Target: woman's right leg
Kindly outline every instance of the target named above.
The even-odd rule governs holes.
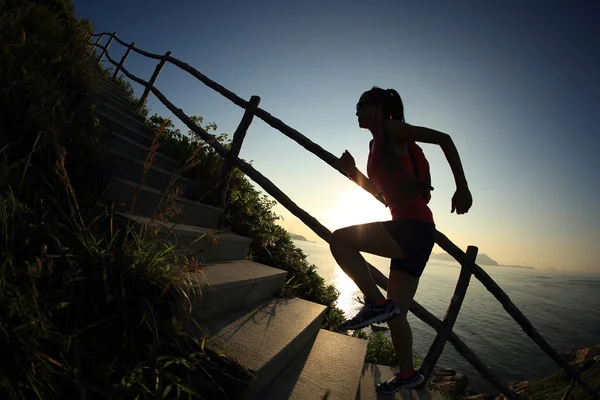
[[[400,270],[392,269],[390,272],[387,295],[403,313],[388,321],[392,340],[398,361],[398,372],[401,374],[410,374],[414,369],[412,347],[413,349],[413,340],[411,328],[407,320],[408,311],[411,305],[419,283],[419,278],[410,275]]]

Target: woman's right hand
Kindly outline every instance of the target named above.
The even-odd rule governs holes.
[[[348,174],[352,173],[356,167],[355,161],[351,154],[346,150],[342,155],[339,160],[339,166],[342,170]]]

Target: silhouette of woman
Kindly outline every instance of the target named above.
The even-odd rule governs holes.
[[[413,126],[405,122],[403,105],[400,95],[394,90],[374,87],[362,95],[358,101],[356,113],[360,127],[369,130],[373,136],[367,166],[368,178],[357,169],[353,157],[346,150],[339,160],[339,166],[353,180],[373,194],[382,198],[390,209],[392,220],[345,227],[332,233],[329,243],[332,254],[341,268],[357,285],[364,294],[364,305],[356,315],[343,323],[342,328],[346,330],[358,329],[374,323],[387,321],[398,360],[398,369],[394,377],[378,385],[377,390],[390,395],[403,388],[411,388],[420,385],[425,378],[414,368],[412,350],[413,343],[411,329],[407,321],[406,316],[417,289],[420,277],[430,256],[434,243],[436,230],[433,215],[428,205],[430,197],[429,166],[420,148],[415,142],[438,144],[444,152],[453,172],[457,188],[451,203],[451,212],[467,213],[472,204],[472,199],[457,150],[449,135],[423,127]],[[378,289],[360,251],[391,259],[389,279],[386,298]]]

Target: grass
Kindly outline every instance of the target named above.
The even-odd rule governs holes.
[[[532,400],[559,400],[563,399],[563,395],[569,390],[568,396],[564,400],[586,399],[590,397],[577,383],[573,384],[565,371],[562,369],[546,377],[535,381],[525,389],[522,394],[525,399]],[[582,379],[595,389],[600,391],[600,361],[593,362],[592,360],[573,365],[580,371]]]
[[[150,240],[153,232],[133,229],[120,221],[102,200],[106,184],[102,164],[106,148],[93,110],[82,101],[91,84],[91,77],[96,67],[91,62],[85,34],[91,27],[87,22],[74,20],[70,1],[19,1],[0,2],[0,88],[0,132],[0,221],[3,233],[0,248],[0,397],[4,399],[135,398],[143,399],[196,397],[227,398],[243,386],[252,375],[233,360],[205,348],[201,336],[192,337],[183,330],[181,299],[188,297],[189,286],[177,271],[185,268],[198,269],[198,263],[166,244]]]

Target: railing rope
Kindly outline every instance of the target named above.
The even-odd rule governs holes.
[[[128,47],[127,45],[127,49],[125,53],[121,59],[112,76],[112,80],[116,80],[117,77],[120,70],[123,66],[131,51],[133,46],[135,45],[135,42],[132,42]]]
[[[171,52],[167,51],[159,63],[156,67],[154,72],[150,80],[145,88],[143,93],[139,100],[137,105],[140,109],[144,105],[150,92],[150,88],[154,86],[157,78],[167,61],[171,54]],[[133,49],[133,46],[129,47]]]
[[[91,56],[94,52],[96,48],[97,47],[104,36],[104,33],[98,35],[98,38],[92,47],[89,54]],[[92,35],[92,37],[94,36],[96,35]]]
[[[183,69],[239,106],[259,117],[265,122],[289,137],[346,176],[339,166],[337,157],[322,148],[297,131],[258,107],[253,111],[250,102],[244,100],[215,82],[209,79],[190,66],[170,56],[170,51],[162,57],[136,48],[132,44],[130,49],[148,57],[162,60],[149,83],[140,79],[121,66],[121,72],[134,81],[144,86],[146,98],[150,91],[191,130],[211,145],[220,156],[226,158],[228,152],[214,137],[197,125],[180,109],[175,106],[154,86],[155,77],[167,61]],[[494,296],[531,339],[556,362],[587,392],[595,398],[600,398],[599,393],[582,380],[578,372],[551,347],[490,276],[444,235],[436,230],[436,243],[462,265],[464,270],[473,274]],[[235,161],[242,172],[253,180],[324,240],[328,242],[331,232],[312,216],[298,206],[269,180],[247,163],[235,156]],[[451,330],[446,332],[448,339],[461,355],[489,381],[509,398],[515,398],[515,394],[492,375],[469,348]],[[443,323],[414,301],[409,311],[438,331],[445,331]],[[386,290],[388,278],[375,268],[369,264],[372,275],[378,286]],[[106,54],[107,58],[114,66],[119,65],[109,57],[107,50],[113,38],[122,45],[129,46],[118,38],[114,32],[105,48],[96,42],[95,46],[103,49],[101,57]]]
[[[100,55],[97,60],[97,63],[100,64],[104,55],[107,54],[108,50],[108,49],[114,38],[116,38],[116,33],[115,31],[112,35],[111,34],[107,43],[104,47],[98,45],[96,46],[102,48],[102,51]]]

